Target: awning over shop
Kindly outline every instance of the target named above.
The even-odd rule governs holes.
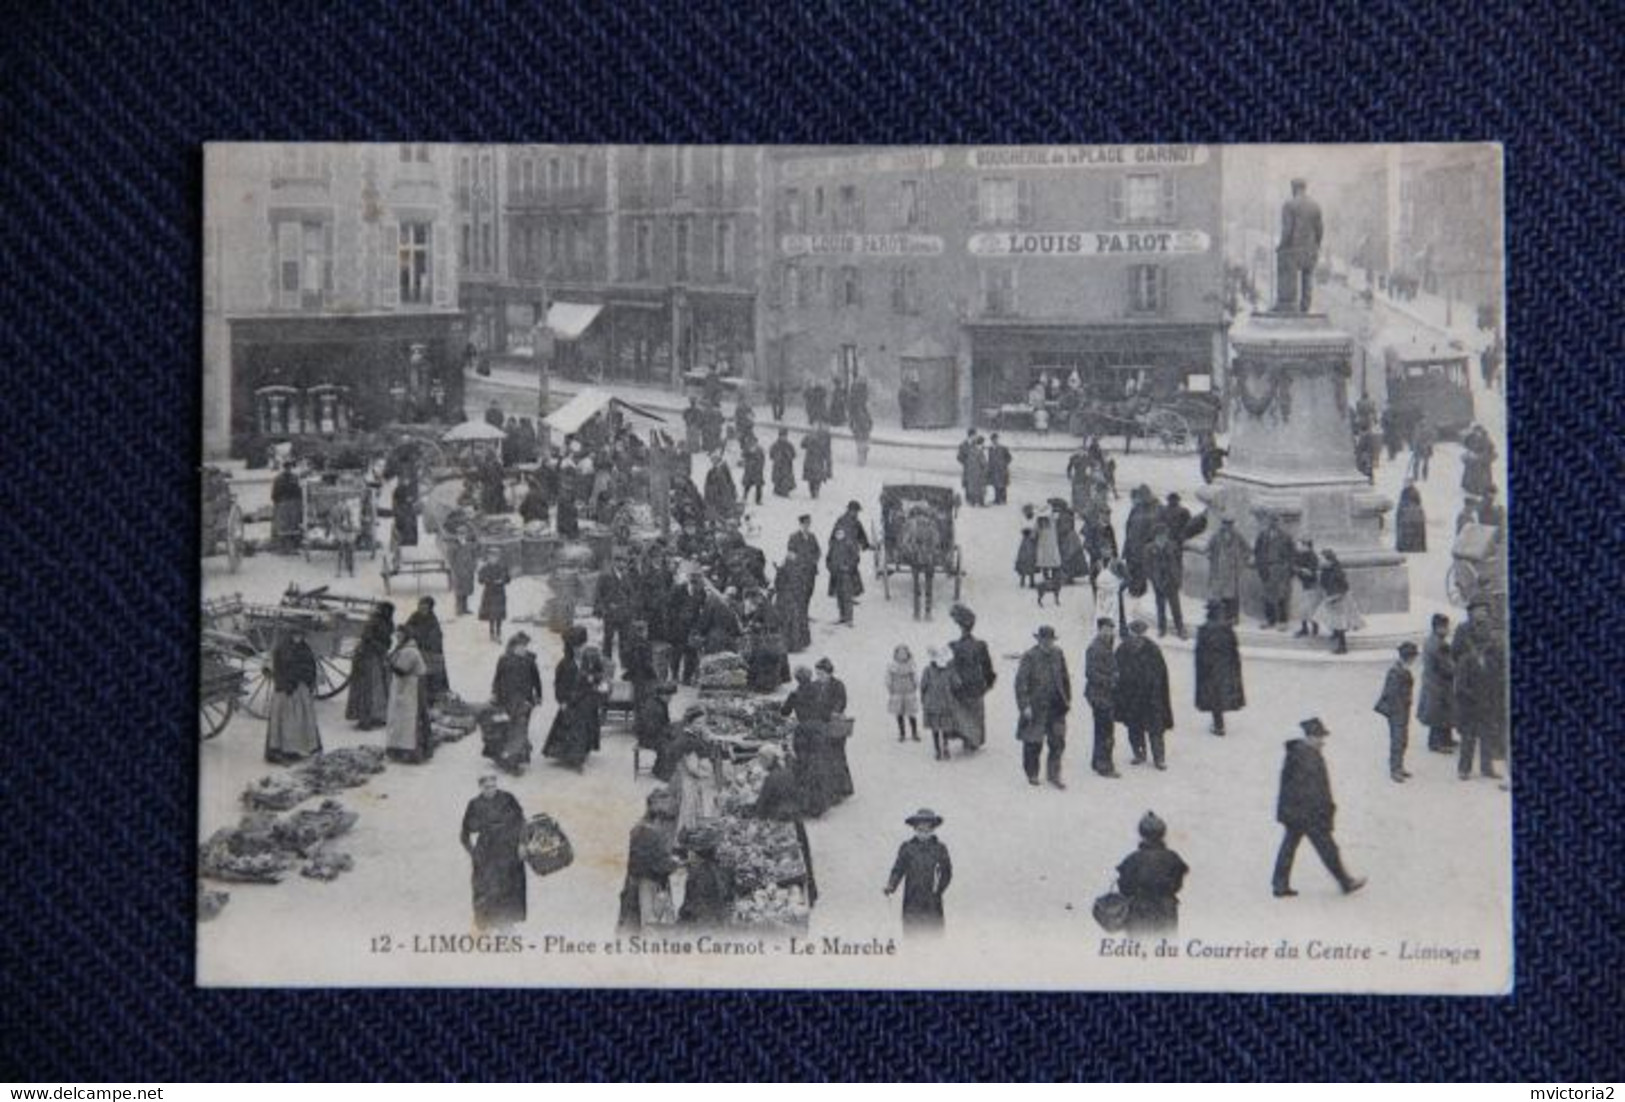
[[[546,318],[547,327],[558,339],[571,340],[579,339],[591,325],[603,308],[600,304],[587,304],[556,301],[549,306]]]
[[[578,393],[562,406],[542,419],[548,427],[565,435],[576,433],[591,417],[607,408],[616,408],[634,418],[657,424],[665,424],[665,419],[649,410],[626,401],[598,388],[586,388]]]

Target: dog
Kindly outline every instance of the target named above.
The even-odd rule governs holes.
[[[1033,587],[1037,595],[1037,603],[1039,607],[1043,607],[1046,594],[1053,595],[1057,608],[1060,603],[1061,592],[1065,582],[1059,573],[1051,575],[1039,575],[1035,580]]]

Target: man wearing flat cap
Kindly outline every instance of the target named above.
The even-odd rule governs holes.
[[[1333,801],[1323,748],[1330,732],[1319,717],[1301,721],[1303,738],[1288,740],[1279,789],[1277,819],[1285,830],[1274,868],[1272,887],[1276,898],[1297,896],[1298,892],[1290,887],[1290,880],[1295,855],[1302,838],[1308,838],[1325,866],[1347,895],[1365,886],[1365,879],[1352,876],[1343,865],[1339,849],[1332,835],[1336,808]]]
[[[1050,784],[1061,789],[1065,788],[1061,769],[1066,740],[1066,715],[1070,708],[1071,682],[1064,655],[1055,644],[1056,635],[1052,627],[1044,625],[1035,632],[1035,645],[1022,656],[1015,682],[1015,693],[1020,715],[1016,736],[1022,744],[1024,769],[1030,786],[1039,786],[1039,766],[1047,743],[1049,752],[1045,773]]]
[[[1283,204],[1281,237],[1277,249],[1277,312],[1309,313],[1316,262],[1323,235],[1323,224],[1321,211],[1317,203],[1307,195],[1307,181],[1300,177],[1291,181],[1292,196]]]

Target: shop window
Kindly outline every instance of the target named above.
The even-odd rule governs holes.
[[[1112,214],[1114,222],[1134,224],[1173,222],[1177,220],[1178,209],[1177,177],[1153,173],[1133,173],[1114,179],[1112,194]]]
[[[691,221],[686,218],[679,218],[674,223],[674,277],[679,281],[686,281],[690,277]]]
[[[1129,268],[1131,310],[1136,313],[1164,313],[1167,307],[1167,269],[1160,265],[1134,265]]]
[[[400,302],[404,304],[426,304],[432,301],[430,251],[431,223],[423,221],[402,221],[399,227],[398,261]]]
[[[920,310],[917,270],[911,266],[903,266],[892,270],[892,309],[894,313],[907,315],[918,314]]]
[[[1018,313],[1017,290],[1017,273],[1014,267],[1001,266],[981,269],[981,285],[983,313],[989,316],[1012,316]]]
[[[720,280],[727,280],[732,278],[734,271],[734,249],[735,227],[731,221],[719,220],[715,227],[714,247],[715,275]]]
[[[1035,192],[1033,181],[1008,178],[983,178],[978,181],[974,218],[978,224],[991,226],[1031,224],[1034,220]]]

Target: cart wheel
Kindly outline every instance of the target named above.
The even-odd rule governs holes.
[[[957,544],[953,549],[952,557],[953,595],[956,602],[961,596],[963,573],[961,551]]]
[[[227,697],[222,699],[209,700],[200,702],[200,729],[201,739],[206,741],[214,738],[222,732],[236,709],[235,698]]]
[[[229,571],[234,574],[238,572],[241,562],[244,538],[245,524],[240,505],[233,501],[228,512],[226,523],[225,540]]]
[[[1186,446],[1190,438],[1189,426],[1184,417],[1175,411],[1168,409],[1151,410],[1144,424],[1146,435],[1155,435],[1164,449],[1182,448]]]
[[[1479,588],[1476,569],[1468,562],[1457,559],[1448,570],[1445,581],[1448,601],[1455,607],[1467,607]]]
[[[351,680],[352,670],[349,658],[336,655],[319,655],[317,661],[317,682],[315,694],[318,699],[330,699],[344,690]]]
[[[244,691],[241,701],[242,709],[259,720],[268,717],[271,697],[274,688],[270,672],[271,655],[275,644],[275,630],[267,626],[252,625],[245,633],[248,649],[238,657],[245,676]]]

